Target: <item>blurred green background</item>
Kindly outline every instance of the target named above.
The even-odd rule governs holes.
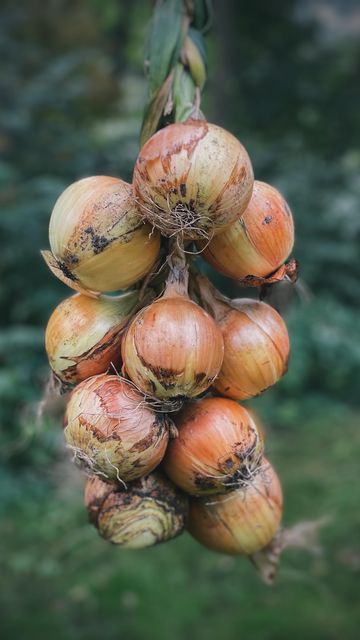
[[[101,0],[29,0],[20,4],[2,0],[0,11],[1,158],[0,167],[0,366],[1,473],[0,478],[0,634],[3,639],[17,638],[65,640],[135,640],[249,638],[257,640],[358,638],[360,619],[358,596],[360,561],[359,532],[359,390],[360,348],[359,296],[360,94],[360,11],[357,1],[305,0],[252,0],[215,0],[214,26],[209,39],[210,76],[202,105],[209,119],[226,127],[241,139],[251,155],[257,177],[273,183],[284,192],[295,215],[297,237],[294,253],[301,263],[301,282],[288,297],[285,315],[292,341],[292,357],[288,374],[275,388],[250,403],[261,415],[267,428],[267,452],[281,475],[285,496],[285,525],[326,515],[332,519],[321,533],[322,553],[310,554],[301,550],[287,550],[274,588],[265,587],[246,558],[233,559],[206,551],[186,535],[171,543],[140,553],[125,552],[107,545],[88,524],[82,505],[82,477],[72,466],[61,441],[61,403],[54,400],[46,417],[37,420],[38,405],[48,375],[42,336],[51,311],[69,292],[46,270],[38,251],[48,246],[47,229],[51,209],[59,193],[76,178],[99,173],[131,178],[146,91],[142,67],[144,38],[152,4],[148,1]],[[223,281],[224,290],[239,296],[236,285]]]

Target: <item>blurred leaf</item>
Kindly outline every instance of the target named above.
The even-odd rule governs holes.
[[[213,16],[212,0],[194,0],[193,24],[195,28],[205,33],[210,27],[212,22]]]
[[[182,44],[182,39],[183,7],[182,0],[157,0],[153,13],[147,45],[146,57],[148,73],[148,82],[150,99],[151,99],[163,84],[169,73],[180,52]]]
[[[175,116],[175,120],[181,122],[189,118],[194,109],[195,89],[196,89],[194,81],[189,73],[184,69],[183,65],[178,64],[175,73],[173,87],[173,97]]]
[[[143,121],[140,137],[140,145],[142,148],[143,145],[156,131],[163,114],[165,106],[169,97],[172,85],[174,74],[170,73],[168,77],[162,86],[148,104],[145,111]]]

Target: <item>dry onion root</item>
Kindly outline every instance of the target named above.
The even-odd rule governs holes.
[[[174,236],[179,234],[186,239],[209,239],[240,217],[250,199],[253,185],[253,170],[248,154],[239,141],[227,131],[204,120],[187,120],[186,122],[172,124],[155,133],[142,148],[135,165],[133,180],[134,191],[143,216],[166,236]]]
[[[193,498],[190,503],[189,522],[189,531],[193,537],[205,546],[213,550],[232,555],[250,555],[269,544],[279,527],[281,521],[283,500],[280,482],[275,471],[268,461],[264,459],[258,471],[249,481],[245,487],[239,488],[228,495],[221,495],[211,498]]]
[[[173,255],[170,265],[170,273],[163,296],[140,311],[131,322],[122,343],[122,356],[125,369],[131,380],[143,393],[165,401],[175,400],[179,398],[194,397],[208,389],[218,375],[223,359],[223,340],[220,330],[212,317],[203,309],[189,298],[187,292],[188,275],[183,258]]]
[[[121,359],[120,349],[123,331],[133,312],[138,302],[138,292],[130,292],[114,298],[104,296],[94,299],[81,294],[76,294],[66,299],[58,305],[50,317],[45,334],[45,346],[51,368],[57,377],[66,385],[76,384],[92,376],[108,371],[112,365],[116,368],[120,369]]]
[[[229,300],[219,294],[207,279],[201,276],[197,276],[197,282],[203,304],[214,316],[222,332],[224,343],[224,357],[221,369],[215,382],[214,387],[218,393],[235,400],[243,400],[255,397],[273,385],[286,373],[290,348],[288,332],[285,323],[279,313],[268,304],[252,299],[245,299]]]
[[[265,278],[277,270],[285,261],[293,248],[294,240],[294,227],[292,213],[286,201],[277,189],[263,182],[255,181],[251,198],[247,207],[235,222],[209,242],[198,242],[198,248],[202,253],[202,257],[217,270],[229,277],[239,281],[248,279],[252,277]]]
[[[191,495],[215,494],[234,489],[250,479],[256,471],[263,452],[263,440],[253,416],[247,410],[231,400],[223,398],[206,398],[192,403],[188,403],[174,419],[179,435],[169,443],[164,462],[164,468],[169,478],[182,489]]]
[[[69,186],[60,196],[55,204],[50,220],[49,237],[51,252],[44,251],[43,256],[52,272],[70,287],[84,293],[109,292],[127,288],[135,283],[149,272],[157,259],[160,247],[160,237],[158,232],[153,230],[141,220],[133,195],[132,186],[119,179],[106,176],[94,176],[77,181]]]
[[[146,404],[142,395],[127,382],[114,375],[99,375],[88,379],[78,385],[72,393],[66,409],[65,424],[65,441],[74,454],[74,461],[87,472],[99,475],[106,481],[116,481],[124,483],[134,480],[149,473],[158,466],[164,456],[169,437],[168,423],[164,414],[158,414]]]
[[[88,478],[85,489],[85,504],[88,510],[90,520],[98,529],[100,535],[110,542],[128,549],[141,549],[169,540],[177,536],[183,531],[187,517],[188,501],[185,495],[160,474],[156,472],[135,482],[125,491],[121,486],[114,484],[108,484],[96,477]]]

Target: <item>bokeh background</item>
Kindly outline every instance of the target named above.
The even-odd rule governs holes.
[[[59,193],[76,178],[99,173],[131,178],[146,91],[143,69],[143,45],[151,9],[150,1],[102,0],[31,0],[21,3],[2,0],[0,11],[1,154],[0,171],[0,368],[1,471],[0,482],[0,632],[2,639],[16,638],[65,640],[160,640],[207,639],[250,637],[255,640],[299,638],[334,640],[358,638],[360,615],[357,607],[360,568],[358,463],[360,450],[359,402],[360,335],[359,308],[360,82],[360,8],[357,0],[251,0],[215,0],[214,26],[209,39],[210,77],[202,105],[209,119],[228,128],[243,141],[251,156],[257,177],[275,184],[286,196],[296,217],[296,255],[301,263],[301,283],[286,297],[285,314],[292,340],[292,358],[287,376],[274,388],[250,404],[261,414],[267,429],[267,451],[282,477],[285,495],[285,525],[329,515],[330,521],[321,532],[322,553],[290,550],[285,554],[275,587],[265,587],[246,558],[233,559],[206,551],[185,534],[172,543],[134,554],[107,545],[88,524],[82,505],[82,477],[72,466],[63,445],[57,400],[41,420],[36,415],[48,373],[43,344],[44,327],[54,306],[70,292],[47,271],[38,251],[48,246],[47,229],[50,211]],[[237,295],[236,285],[223,281],[224,290]]]

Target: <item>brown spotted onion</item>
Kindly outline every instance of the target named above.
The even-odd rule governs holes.
[[[52,313],[47,326],[45,336],[45,346],[51,368],[64,385],[71,385],[76,384],[92,376],[107,372],[113,365],[114,371],[120,369],[121,365],[120,347],[124,329],[137,305],[139,296],[137,292],[129,292],[117,297],[101,296],[95,299],[81,294],[75,294],[61,302]]]
[[[244,408],[232,400],[224,398],[205,398],[186,405],[174,419],[179,435],[170,442],[164,460],[164,468],[169,478],[182,489],[190,494],[196,495],[221,493],[227,490],[231,490],[249,480],[255,472],[263,453],[263,440],[253,416]]]
[[[205,546],[213,550],[232,555],[250,555],[269,544],[280,526],[283,502],[281,485],[278,476],[269,462],[264,459],[257,472],[244,487],[239,488],[230,493],[206,498],[192,498],[190,503],[189,522],[189,531],[194,538]]]
[[[242,280],[250,276],[267,277],[279,268],[288,257],[293,247],[294,239],[294,229],[292,213],[286,201],[277,189],[263,182],[255,181],[251,198],[247,207],[237,220],[221,233],[208,242],[202,242],[198,243],[199,250],[202,251],[202,257],[216,269],[227,276],[236,280]]]
[[[72,288],[81,292],[108,292],[127,288],[138,281],[150,271],[159,254],[160,242],[159,233],[141,220],[134,198],[132,186],[120,179],[106,176],[94,176],[77,181],[69,186],[59,197],[52,212],[49,228],[50,251],[43,252],[43,257],[54,274]]]
[[[160,474],[157,472],[132,483],[126,490],[120,484],[107,484],[97,477],[92,477],[87,480],[85,491],[85,502],[89,515],[90,522],[96,526],[101,536],[108,541],[127,549],[139,549],[152,546],[159,543],[167,541],[177,536],[183,531],[187,516],[188,506],[188,501],[185,495]]]
[[[168,423],[164,414],[159,414],[146,404],[143,397],[131,384],[115,375],[97,375],[79,384],[72,393],[67,406],[65,420],[65,441],[74,454],[74,461],[87,472],[96,474],[106,481],[116,481],[126,483],[149,473],[161,462],[167,446],[169,435]]]
[[[242,299],[230,300],[219,294],[206,278],[198,276],[197,279],[203,304],[214,316],[222,332],[224,343],[224,357],[221,369],[217,378],[214,383],[214,387],[218,393],[236,400],[242,400],[254,397],[273,385],[286,373],[287,369],[290,348],[288,332],[285,323],[278,312],[269,305],[254,299]]]
[[[126,372],[135,385],[144,393],[164,401],[186,397],[194,397],[205,391],[213,382],[218,374],[223,360],[223,341],[221,332],[214,320],[207,312],[189,298],[187,291],[188,281],[188,274],[183,257],[177,255],[175,249],[170,264],[170,272],[163,296],[140,311],[131,322],[122,343],[122,356]]]
[[[172,124],[155,133],[142,148],[135,165],[133,180],[134,191],[144,218],[160,230],[166,237],[180,234],[185,238],[193,239],[210,238],[239,218],[250,200],[253,184],[253,170],[248,154],[240,142],[229,132],[204,120],[196,120],[190,119],[185,122]]]

